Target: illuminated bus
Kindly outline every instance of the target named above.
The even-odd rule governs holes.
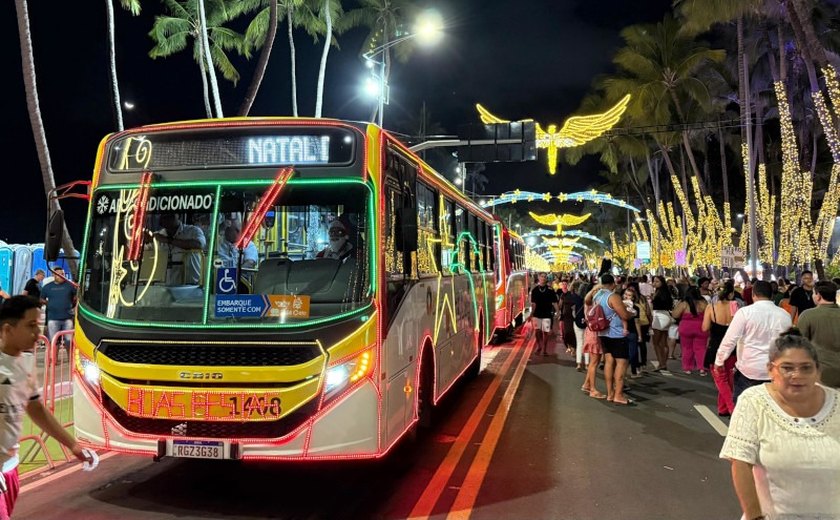
[[[508,339],[516,328],[522,325],[525,317],[526,310],[530,310],[529,293],[529,277],[525,264],[525,258],[526,244],[520,236],[500,224],[497,230],[499,238],[498,242],[500,249],[498,255],[500,259],[496,272],[496,290],[495,316],[496,342],[502,342]]]
[[[79,443],[97,449],[154,456],[278,460],[376,458],[385,454],[408,432],[427,421],[433,408],[461,376],[479,372],[481,350],[495,331],[499,252],[510,248],[501,225],[390,135],[373,125],[322,119],[251,118],[152,125],[107,136],[100,145],[93,174],[80,269],[80,294],[74,336],[74,426]],[[519,269],[519,256],[505,273]]]

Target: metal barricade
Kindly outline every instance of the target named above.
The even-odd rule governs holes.
[[[41,399],[45,406],[65,428],[71,428],[73,424],[72,374],[74,341],[72,341],[73,329],[57,332],[50,343],[44,335],[40,336],[35,348],[36,366],[35,370],[42,387]],[[57,464],[71,460],[72,454],[62,445],[52,438],[33,422],[26,420],[21,434],[19,455],[22,472],[35,466],[45,465],[43,469],[54,469]],[[62,338],[68,338],[69,347],[60,347],[58,343],[64,343]],[[51,452],[50,447],[59,447]]]

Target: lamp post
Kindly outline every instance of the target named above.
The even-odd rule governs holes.
[[[363,54],[366,65],[372,71],[378,68],[378,75],[373,72],[373,78],[379,85],[375,90],[378,98],[377,123],[382,128],[384,120],[384,106],[389,103],[389,87],[386,76],[386,64],[385,53],[392,47],[409,40],[416,39],[427,46],[438,42],[442,35],[443,24],[441,16],[437,11],[430,10],[423,13],[418,19],[413,32],[381,45]],[[372,84],[368,83],[365,87],[369,94],[374,92]],[[378,55],[378,60],[374,59]]]

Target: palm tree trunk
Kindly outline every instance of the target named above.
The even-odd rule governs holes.
[[[204,49],[198,40],[197,42],[198,50],[200,56],[199,61],[199,66],[202,79],[203,94],[206,116],[209,119],[213,118],[212,106],[211,105],[208,81],[204,55]]]
[[[682,137],[682,143],[689,160],[694,176],[697,178],[701,194],[704,195],[708,193],[708,191],[703,180],[695,159],[691,146],[687,130],[681,131]],[[672,101],[676,109],[680,123],[682,124],[686,124],[685,118],[674,89],[668,89]],[[684,178],[683,180],[684,184],[686,182]]]
[[[807,42],[807,38],[797,11],[795,7],[795,0],[788,0],[783,4],[786,6],[789,20],[799,49],[806,67],[810,86],[812,92],[816,92],[820,89],[814,64],[814,57],[811,53],[811,49]]]
[[[727,162],[726,157],[726,149],[723,132],[722,128],[719,128],[719,145],[721,161],[721,171],[723,187],[724,203],[729,205],[730,199],[729,194]]]
[[[263,80],[275,39],[278,25],[278,15],[277,0],[271,0],[269,3],[269,27],[266,39],[263,45],[253,78],[239,111],[239,116],[247,116],[249,113]]]
[[[745,104],[747,101],[746,86],[743,81],[744,75],[744,19],[742,15],[737,19],[736,28],[738,73],[739,103],[739,113],[741,133],[741,142],[746,142],[747,123],[746,116],[746,108]]]
[[[224,117],[221,102],[218,84],[213,63],[207,27],[205,4],[205,0],[198,0],[199,14],[200,21],[199,34],[201,41],[201,45],[205,52],[203,54],[205,61],[212,91],[216,117],[220,118]]]
[[[827,67],[828,63],[826,50],[817,37],[813,22],[810,7],[802,0],[788,0],[787,4],[790,11],[791,8],[795,11],[798,22],[804,37],[804,41],[812,58],[820,68]]]
[[[111,89],[114,112],[114,116],[116,120],[116,127],[118,131],[122,131],[124,126],[119,87],[117,75],[115,43],[115,31],[114,12],[112,0],[105,0],[109,47],[109,55],[111,82]]]
[[[25,89],[29,118],[38,155],[44,189],[47,196],[56,188],[46,136],[40,109],[28,13],[28,5],[26,0],[15,0]],[[67,256],[74,256],[75,248],[65,222],[63,226],[63,235],[62,246]],[[70,269],[77,280],[77,263],[75,259],[69,261]],[[47,201],[53,211],[61,209],[57,199]]]
[[[296,77],[296,51],[293,34],[293,5],[290,3],[287,9],[288,36],[290,48],[291,70],[292,105],[294,117],[298,117],[297,88]]]
[[[316,95],[316,100],[315,117],[318,118],[322,117],[323,99],[323,95],[327,62],[332,38],[332,19],[330,5],[330,0],[324,0],[324,5],[326,25],[326,30],[324,47],[321,60]]]
[[[654,197],[657,208],[658,208],[661,198],[660,188],[659,171],[659,167],[657,164],[654,168],[654,163],[651,159],[650,154],[650,149],[646,146],[646,160],[648,165],[648,169],[650,174],[651,184],[653,189]]]

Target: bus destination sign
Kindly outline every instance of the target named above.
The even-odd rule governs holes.
[[[277,166],[344,166],[352,163],[354,138],[349,129],[327,127],[315,129],[282,128],[246,128],[200,129],[192,132],[178,131],[125,136],[111,144],[109,154],[109,170],[113,172],[133,172],[145,170],[207,169],[214,168]]]

